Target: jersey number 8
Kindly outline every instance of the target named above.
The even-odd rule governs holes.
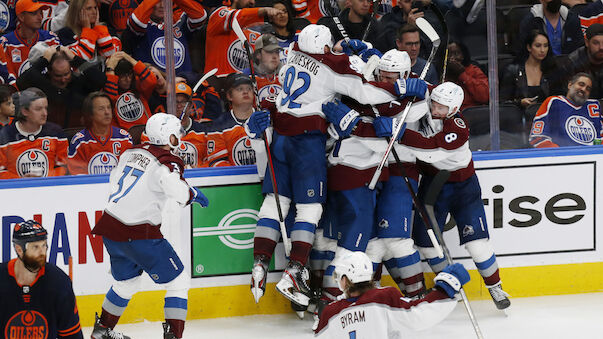
[[[286,72],[283,83],[283,91],[286,95],[281,102],[281,106],[285,106],[289,101],[288,108],[298,108],[302,105],[294,101],[298,98],[298,97],[307,91],[310,85],[311,78],[309,74],[305,72],[301,71],[296,75],[296,69],[293,67],[289,67]],[[293,85],[296,79],[300,79],[304,82],[300,86],[293,90]]]

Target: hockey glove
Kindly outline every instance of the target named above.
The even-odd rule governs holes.
[[[334,102],[328,102],[322,105],[322,109],[328,121],[332,123],[336,130],[338,135],[343,138],[347,137],[351,134],[353,129],[359,121],[359,113],[345,105],[338,100]]]
[[[459,291],[462,286],[470,280],[469,274],[462,264],[458,263],[455,263],[444,268],[434,279],[435,285],[441,288],[451,299]]]
[[[398,119],[394,119],[387,117],[380,116],[374,119],[373,124],[377,137],[392,137],[396,126],[395,124],[399,123]],[[398,135],[398,139],[399,141],[402,137],[406,128],[406,124],[404,122]]]
[[[427,90],[427,85],[425,81],[418,78],[410,78],[406,79],[398,79],[395,84],[395,88],[396,94],[400,97],[410,97],[415,96],[417,99],[422,100],[425,98],[425,93]]]
[[[365,50],[359,54],[362,59],[362,60],[367,63],[371,56],[375,55],[381,58],[383,55],[380,51],[374,48],[370,48]]]
[[[366,44],[360,40],[356,39],[350,39],[352,40],[340,42],[343,50],[343,53],[347,54],[349,56],[355,54],[359,54],[359,55],[365,50],[368,48]]]
[[[207,197],[202,193],[200,189],[199,189],[195,187],[190,189],[192,191],[194,196],[193,197],[192,202],[196,202],[197,203],[202,207],[206,207],[209,205],[209,201]]]
[[[247,133],[251,138],[255,139],[260,138],[262,134],[270,125],[270,113],[266,110],[261,110],[257,111],[254,111],[246,123],[246,129]]]

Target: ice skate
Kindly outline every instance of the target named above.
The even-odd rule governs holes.
[[[254,263],[252,271],[251,284],[250,288],[252,293],[254,297],[255,302],[258,303],[260,298],[264,295],[266,286],[267,273],[268,269],[269,262],[265,255],[259,255],[254,258]]]
[[[176,339],[176,336],[171,332],[170,325],[166,322],[162,323],[162,324],[164,332],[163,333],[163,338],[166,339]]]
[[[291,308],[295,311],[297,316],[302,320],[303,320],[305,316],[305,312],[307,311],[308,306],[299,305],[293,301],[291,301]]]
[[[123,333],[116,332],[109,328],[104,326],[100,323],[100,319],[98,316],[98,312],[95,315],[95,322],[93,330],[91,337],[93,339],[130,339],[130,337],[122,334]]]
[[[301,306],[308,306],[310,297],[310,289],[307,282],[309,279],[309,271],[297,261],[290,261],[283,273],[281,280],[276,284],[276,289],[288,299]]]
[[[503,310],[509,307],[511,303],[509,299],[508,298],[509,294],[507,293],[502,289],[501,282],[491,286],[485,286],[487,287],[492,298],[498,310]]]

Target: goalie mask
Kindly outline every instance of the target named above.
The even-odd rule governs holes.
[[[184,131],[181,125],[181,121],[174,115],[163,113],[156,113],[150,117],[146,124],[145,132],[151,144],[160,146],[165,145],[169,145],[173,150],[179,146],[181,138],[184,134]],[[170,140],[171,135],[175,136],[177,140],[176,145],[172,144]]]
[[[442,119],[451,117],[459,111],[464,99],[464,92],[461,87],[451,82],[444,82],[432,90],[429,99],[431,112],[433,117]],[[433,105],[434,102],[440,105]],[[445,109],[441,106],[447,107]]]
[[[351,283],[355,284],[363,282],[370,282],[373,274],[373,264],[367,255],[363,252],[358,251],[345,254],[342,258],[336,259],[334,272],[333,273],[333,277],[336,281],[340,290],[345,293],[344,287],[341,284],[341,277],[346,276]]]
[[[383,79],[381,79],[380,71],[395,73],[399,73],[399,78],[406,78],[410,75],[411,71],[411,61],[409,56],[407,52],[393,49],[386,52],[380,59],[378,65],[376,69],[375,75],[379,81],[386,81]]]
[[[333,46],[333,39],[332,35],[328,27],[322,25],[310,24],[303,29],[299,34],[298,39],[298,43],[299,49],[303,52],[313,54],[324,54],[324,46],[328,46],[331,50]]]

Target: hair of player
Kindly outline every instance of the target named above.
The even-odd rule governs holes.
[[[0,84],[0,104],[5,102],[9,100],[9,98],[12,98],[12,94],[15,92],[13,88],[11,86],[2,84],[1,86]]]
[[[80,18],[80,14],[85,5],[88,0],[69,0],[69,6],[65,18],[65,25],[68,27],[78,36],[81,34],[82,28]]]
[[[572,76],[568,82],[568,84],[572,84],[576,82],[577,82],[580,77],[585,77],[589,79],[590,79],[591,83],[594,83],[594,79],[592,75],[588,73],[584,72],[578,72]]]
[[[351,283],[348,278],[348,281],[350,284],[346,292],[348,296],[357,293],[361,295],[367,291],[375,288],[375,284],[373,280],[369,281],[362,282],[356,283]]]
[[[15,119],[18,121],[25,121],[26,117],[21,110],[28,109],[33,101],[44,98],[47,98],[46,94],[41,90],[35,87],[31,87],[19,93],[18,103],[14,105],[20,109],[15,111]]]
[[[96,91],[89,93],[86,97],[83,102],[81,111],[84,122],[85,128],[90,128],[92,125],[92,120],[94,109],[94,100],[98,98],[106,98],[110,103],[112,110],[113,108],[113,103],[109,95],[101,91]]]
[[[420,33],[419,28],[415,25],[407,23],[403,25],[397,30],[396,37],[397,40],[402,41],[402,38],[404,34],[409,33],[413,33],[415,32]]]

